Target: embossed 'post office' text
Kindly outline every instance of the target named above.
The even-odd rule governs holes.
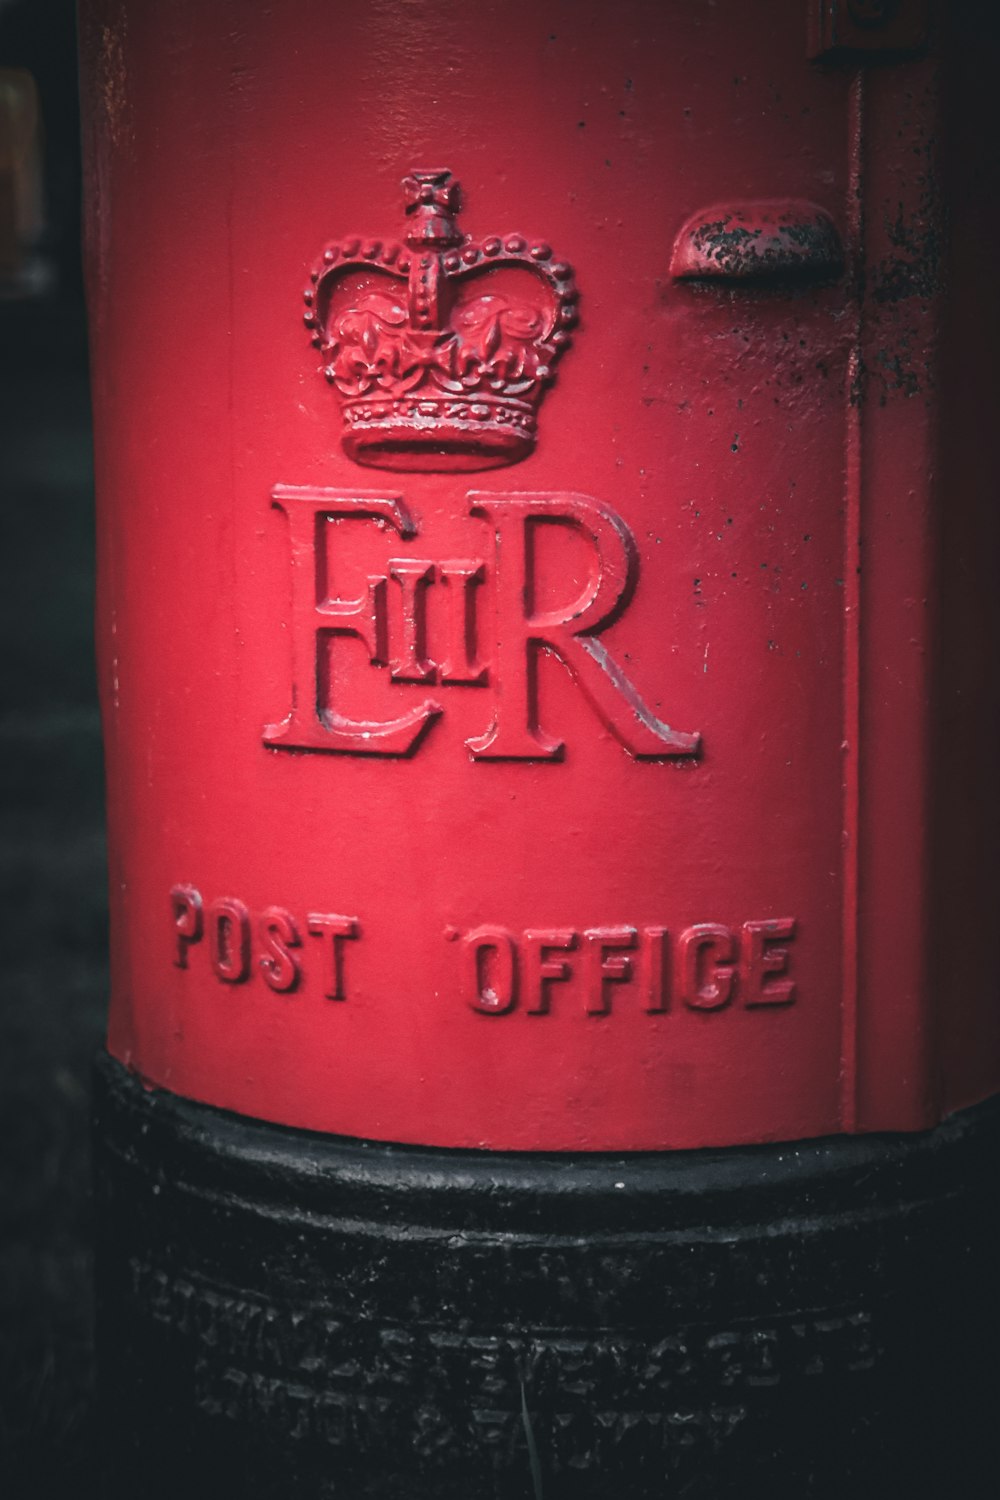
[[[796,999],[796,981],[789,975],[790,949],[796,926],[793,917],[746,921],[737,928],[714,922],[696,923],[673,933],[664,926],[607,926],[582,928],[532,928],[516,933],[503,926],[484,925],[463,933],[451,927],[444,933],[460,953],[462,992],[472,1010],[485,1015],[508,1015],[515,1011],[531,1016],[544,1016],[581,1008],[592,1017],[610,1017],[619,1004],[631,1004],[651,1015],[663,1015],[675,1008],[707,1013],[723,1011],[737,1003],[745,1008],[788,1006]]]
[[[274,904],[254,913],[244,901],[226,896],[205,902],[200,891],[192,885],[179,882],[169,893],[175,966],[187,970],[192,962],[192,950],[197,949],[216,979],[225,984],[240,985],[259,975],[269,990],[281,994],[297,990],[307,965],[318,972],[326,999],[346,999],[346,945],[360,936],[360,925],[356,917],[313,910],[300,919],[285,908]]]

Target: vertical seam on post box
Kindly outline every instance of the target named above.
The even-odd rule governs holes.
[[[864,181],[864,68],[856,68],[848,88],[848,176],[847,219],[850,266],[849,294],[853,303],[854,320],[845,388],[845,458],[843,652],[842,795],[842,925],[840,1117],[843,1130],[852,1132],[858,1129],[858,1045],[860,877],[860,770],[861,664],[860,645],[863,380],[862,332],[864,297],[865,246]]]

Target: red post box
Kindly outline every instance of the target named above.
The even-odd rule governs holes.
[[[996,307],[987,218],[970,161],[982,74],[970,20],[917,4],[422,3],[236,5],[89,0],[82,6],[90,296],[101,535],[99,628],[112,847],[113,993],[99,1104],[104,1374],[122,1491],[164,1494],[503,1496],[882,1495],[970,1457],[979,1379],[968,1318],[992,1316],[984,1256],[1000,1065],[1000,1018],[984,942],[996,889],[991,796],[997,730],[981,699],[996,614],[984,531],[993,529],[983,299]]]

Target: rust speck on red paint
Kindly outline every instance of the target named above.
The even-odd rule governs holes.
[[[97,60],[98,76],[98,93],[104,112],[108,137],[114,147],[120,147],[128,141],[130,130],[130,117],[127,70],[125,52],[126,14],[122,9],[112,22],[101,26]]]

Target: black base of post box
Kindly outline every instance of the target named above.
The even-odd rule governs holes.
[[[643,1500],[647,1497],[872,1500],[988,1496],[999,1472],[997,1252],[1000,1100],[967,1111],[927,1134],[847,1138],[677,1154],[571,1157],[428,1150],[318,1136],[254,1122],[147,1089],[106,1057],[97,1066],[100,1357],[108,1496],[148,1500],[319,1500]]]

